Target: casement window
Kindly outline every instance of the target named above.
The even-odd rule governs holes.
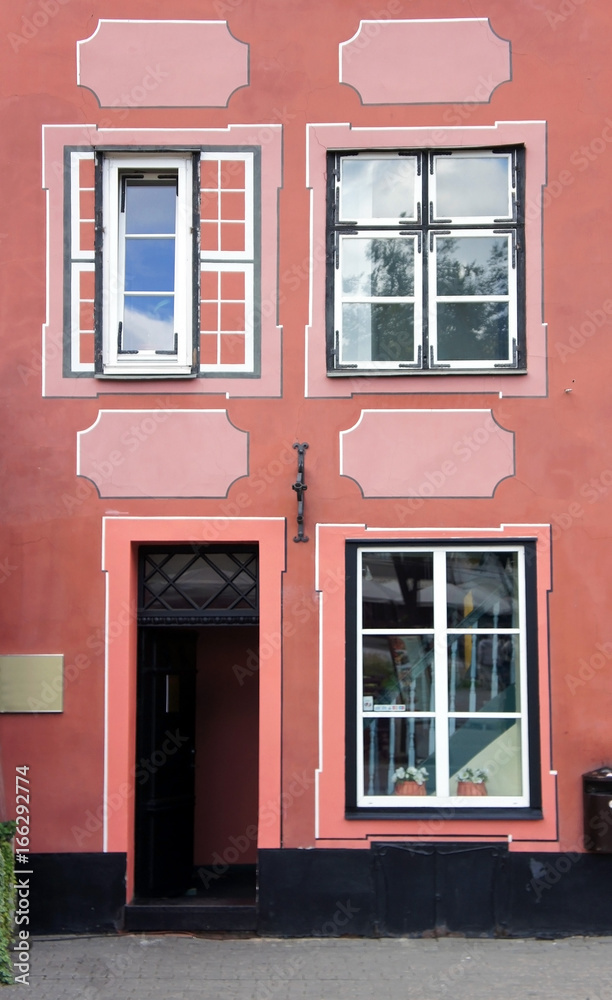
[[[412,809],[433,806],[463,810],[524,809],[527,813],[539,808],[537,678],[535,636],[535,560],[532,542],[512,544],[362,545],[354,541],[347,548],[347,811]],[[411,774],[417,781],[401,783]]]
[[[101,377],[159,378],[254,372],[254,289],[255,273],[254,210],[254,152],[210,150],[143,152],[128,150],[98,152],[95,156],[95,199],[80,179],[74,193],[76,204],[95,203],[95,245],[87,251],[87,219],[73,223],[73,259],[72,329],[78,317],[82,353],[88,330],[81,317],[93,313],[95,374]],[[75,177],[87,179],[87,166],[93,161],[82,153],[74,153]]]
[[[478,373],[525,370],[523,195],[523,151],[519,148],[366,152],[329,154],[328,172],[327,374]]]
[[[193,226],[197,208],[194,192],[194,155],[151,156],[99,156],[102,173],[102,224],[97,248],[103,260],[98,275],[99,302],[101,307],[100,344],[96,354],[98,372],[106,374],[186,375],[195,372],[197,304],[197,283],[194,279],[194,262],[197,258],[197,226]]]

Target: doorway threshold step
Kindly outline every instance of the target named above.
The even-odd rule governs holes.
[[[199,901],[168,900],[136,902],[125,905],[123,927],[127,931],[255,931],[257,922],[255,905],[213,905]]]

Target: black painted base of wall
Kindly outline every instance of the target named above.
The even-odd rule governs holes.
[[[120,925],[125,896],[126,855],[122,853],[80,853],[34,854],[30,856],[29,895],[29,929],[32,934],[67,933],[115,932]]]
[[[183,901],[168,900],[155,902],[131,903],[125,907],[123,927],[125,931],[216,932],[256,932],[257,926],[256,906],[227,904],[212,905],[195,900]]]
[[[279,936],[387,936],[464,934],[469,936],[556,937],[572,935],[612,934],[612,855],[529,853],[509,853],[506,845],[456,844],[379,844],[368,850],[264,850],[259,854],[259,934]]]
[[[256,934],[283,937],[386,936],[464,934],[469,936],[548,937],[612,934],[612,855],[509,852],[506,845],[476,844],[376,844],[370,849],[263,850],[259,853]],[[31,856],[30,932],[35,933],[70,933],[113,932],[122,926],[125,897],[125,854],[40,854]]]

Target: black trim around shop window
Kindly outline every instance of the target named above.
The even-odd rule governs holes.
[[[345,819],[362,819],[398,820],[432,818],[449,820],[458,819],[496,820],[503,819],[522,819],[537,820],[542,818],[542,797],[541,774],[537,599],[536,542],[532,539],[501,539],[490,537],[478,539],[401,540],[371,539],[347,540],[345,555],[346,587],[345,596],[346,620],[345,709]],[[357,805],[357,750],[358,746],[357,677],[357,650],[358,550],[372,548],[392,550],[454,548],[492,546],[499,550],[522,548],[524,552],[525,626],[527,665],[527,702],[526,721],[528,737],[529,805],[492,808],[438,806],[434,805],[405,807],[366,807]]]

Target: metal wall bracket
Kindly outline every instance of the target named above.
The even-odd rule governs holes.
[[[298,469],[296,482],[291,486],[297,495],[298,511],[297,516],[298,534],[293,538],[294,542],[306,542],[310,539],[304,535],[304,499],[303,494],[307,490],[307,486],[304,482],[304,454],[306,449],[308,449],[308,443],[294,443],[293,448],[298,450]]]

